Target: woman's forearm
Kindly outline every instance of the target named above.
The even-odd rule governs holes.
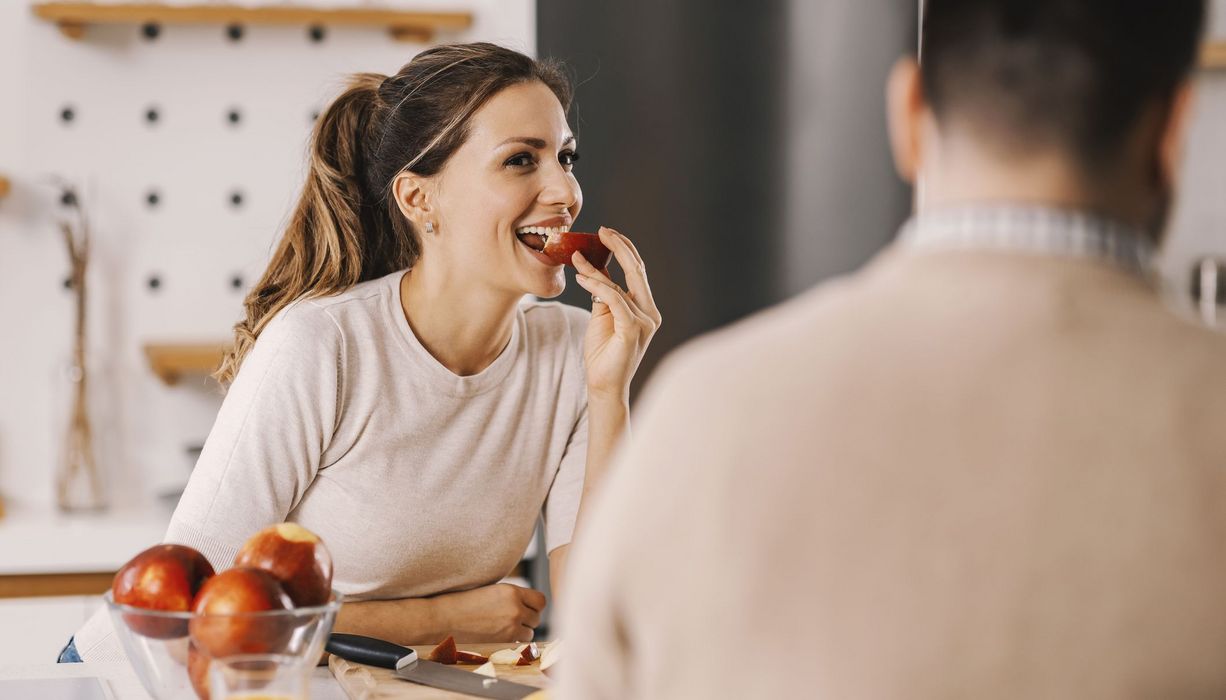
[[[334,628],[336,632],[364,635],[393,642],[405,646],[414,645],[437,644],[448,632],[440,628],[446,624],[441,621],[434,599],[409,598],[405,599],[349,602],[343,604],[337,616]]]
[[[589,401],[588,412],[588,448],[584,483],[577,522],[581,522],[585,507],[603,479],[617,445],[629,430],[629,407],[628,398],[619,397],[615,398],[594,398]]]
[[[588,507],[604,476],[617,446],[629,429],[629,407],[628,398],[590,399],[588,409],[588,444],[585,477],[575,525],[576,537],[581,529]],[[565,577],[569,546],[561,546],[550,555],[550,584],[555,602],[560,599]]]

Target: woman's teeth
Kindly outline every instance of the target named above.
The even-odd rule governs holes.
[[[569,226],[555,227],[528,226],[516,230],[516,235],[533,234],[545,236],[554,235],[559,233],[569,231]]]
[[[539,252],[544,250],[550,238],[569,230],[569,226],[553,227],[527,226],[516,230],[516,235],[523,244]]]

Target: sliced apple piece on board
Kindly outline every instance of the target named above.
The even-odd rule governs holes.
[[[522,660],[522,655],[518,649],[502,649],[492,653],[490,657],[490,662],[496,665],[509,666],[518,666]]]
[[[485,656],[475,652],[460,650],[456,650],[456,655],[457,663],[465,665],[480,665],[489,662],[489,658]]]
[[[528,665],[540,658],[540,653],[537,644],[533,643],[528,643],[520,646],[515,650],[521,654],[521,661],[516,665]]]
[[[448,665],[453,665],[457,663],[457,650],[453,636],[449,636],[433,649],[428,656],[428,660]]]
[[[496,678],[497,676],[493,662],[488,661],[473,671],[475,673],[492,678]]]

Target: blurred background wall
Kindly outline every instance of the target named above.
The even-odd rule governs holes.
[[[12,500],[50,504],[52,476],[61,451],[71,384],[64,377],[71,347],[71,293],[63,286],[69,264],[55,223],[65,212],[53,175],[77,185],[97,240],[90,280],[90,365],[99,452],[115,503],[146,500],[181,487],[221,400],[213,384],[197,374],[169,387],[154,377],[143,349],[149,343],[223,341],[240,312],[243,294],[262,268],[301,182],[310,121],[350,71],[394,71],[423,45],[391,41],[382,31],[333,27],[317,42],[301,27],[248,27],[241,41],[230,40],[222,27],[166,27],[152,40],[136,26],[94,28],[83,41],[71,41],[30,13],[30,2],[0,2],[0,174],[12,180],[14,190],[0,201],[0,493]],[[472,10],[474,27],[439,40],[491,40],[568,62],[579,86],[572,116],[583,156],[577,170],[587,201],[577,229],[611,225],[633,237],[643,253],[666,321],[640,374],[639,387],[664,353],[700,333],[720,327],[830,277],[852,270],[889,242],[909,210],[910,192],[894,175],[886,146],[883,90],[889,65],[915,41],[916,3],[910,0],[762,0],[754,4],[682,0],[625,0],[614,4],[565,0],[466,0],[428,7]],[[1191,140],[1184,191],[1161,268],[1174,304],[1187,306],[1190,269],[1202,255],[1226,255],[1226,127],[1226,70],[1198,74],[1203,89]],[[1226,0],[1214,0],[1213,37],[1226,41]],[[588,296],[572,284],[563,299],[585,307]],[[400,0],[392,6],[419,8],[425,3]],[[331,6],[362,5],[358,0],[336,0]]]
[[[894,0],[763,0],[752,5],[685,0],[624,0],[618,3],[578,3],[567,0],[538,0],[538,35],[541,55],[561,58],[571,66],[579,84],[574,112],[583,157],[578,167],[586,201],[577,228],[610,225],[633,238],[645,258],[655,296],[666,320],[638,377],[640,387],[658,358],[681,342],[790,296],[828,276],[853,270],[890,239],[909,211],[910,191],[895,177],[884,137],[884,80],[893,61],[915,40],[915,12],[911,3]],[[578,304],[585,302],[583,290],[573,285],[564,298]]]

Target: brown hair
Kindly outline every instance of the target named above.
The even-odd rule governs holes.
[[[394,178],[404,170],[426,177],[437,173],[466,139],[470,118],[488,99],[509,86],[536,81],[546,84],[568,111],[572,95],[570,82],[559,64],[551,60],[537,61],[518,52],[489,43],[442,45],[420,53],[392,77],[371,73],[357,74],[317,121],[309,147],[309,168],[303,190],[282,238],[261,278],[244,300],[245,318],[234,326],[235,341],[214,376],[225,386],[233,380],[244,358],[267,323],[281,310],[295,300],[336,294],[356,284],[413,266],[420,253],[419,238],[390,195]]]

